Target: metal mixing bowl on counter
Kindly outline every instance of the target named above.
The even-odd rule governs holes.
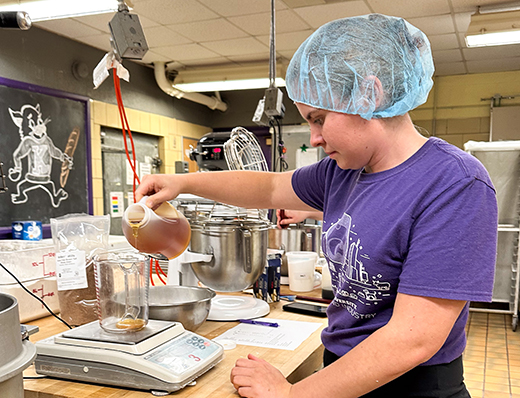
[[[194,331],[205,322],[209,314],[211,303],[211,299],[217,294],[212,290],[207,288],[170,285],[163,286],[151,286],[149,292],[149,319],[180,322],[187,330]]]

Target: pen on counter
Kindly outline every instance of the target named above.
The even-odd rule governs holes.
[[[242,323],[257,325],[265,326],[270,327],[279,327],[279,324],[274,322],[268,322],[255,320],[249,319],[239,319],[239,322]]]

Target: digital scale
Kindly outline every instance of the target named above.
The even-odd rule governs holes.
[[[72,329],[35,343],[37,352],[35,367],[37,373],[53,377],[150,391],[154,396],[165,396],[184,387],[206,372],[223,359],[223,347],[218,343],[186,330],[180,323],[154,320],[150,320],[145,328],[138,332],[117,334],[104,332],[97,321]]]

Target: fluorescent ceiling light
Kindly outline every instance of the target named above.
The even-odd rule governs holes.
[[[106,13],[118,11],[118,0],[87,0],[83,1],[73,0],[41,0],[39,1],[18,2],[0,6],[0,12],[5,11],[24,11],[28,13],[31,20],[35,22],[56,19],[76,17],[89,15]]]
[[[206,92],[225,91],[240,90],[253,89],[268,88],[270,84],[269,78],[262,78],[258,79],[252,79],[232,80],[216,81],[200,82],[188,83],[174,84],[179,90],[187,92]],[[285,87],[285,80],[281,78],[275,78],[275,84],[279,87]]]
[[[466,43],[468,47],[494,46],[501,45],[516,44],[520,43],[520,11],[507,12],[489,13],[482,14],[478,13],[471,16],[471,21],[466,36]]]
[[[264,63],[260,63],[238,66],[239,65],[227,66],[201,67],[193,67],[178,71],[173,84],[178,89],[185,92],[207,92],[239,90],[267,88],[270,86],[269,73],[269,65],[267,61]],[[277,65],[276,76],[285,76],[285,66],[281,61]],[[275,78],[275,84],[279,87],[285,87],[285,81],[282,77]]]

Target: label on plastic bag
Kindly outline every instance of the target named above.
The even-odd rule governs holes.
[[[85,251],[76,250],[78,251],[62,251],[56,253],[56,274],[58,291],[70,290],[87,288],[88,286],[85,262]]]

